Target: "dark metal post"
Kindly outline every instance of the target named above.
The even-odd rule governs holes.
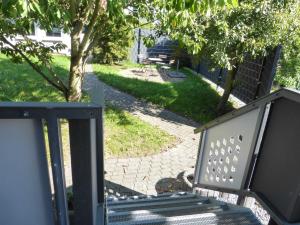
[[[100,112],[98,117],[96,120],[96,146],[97,166],[97,179],[98,199],[98,203],[103,204],[104,202],[104,185],[105,187],[104,180],[104,140],[103,121],[103,110],[101,107]]]
[[[216,88],[218,91],[218,87],[221,86],[222,77],[223,73],[223,68],[220,68],[217,80],[217,86]]]
[[[55,199],[57,214],[58,225],[68,225],[69,223],[68,211],[66,193],[65,181],[64,172],[64,168],[62,151],[61,142],[61,136],[59,120],[57,118],[54,114],[50,114],[50,115],[47,119],[48,134],[50,151],[52,168],[54,188],[55,188]]]
[[[141,30],[139,27],[138,32],[138,42],[137,57],[137,63],[140,63],[140,56],[139,58],[140,53],[141,39]]]
[[[243,194],[239,194],[238,196],[237,203],[235,204],[242,206],[246,203],[245,202],[246,196]]]
[[[263,60],[263,67],[260,74],[259,75],[258,79],[258,83],[254,98],[258,98],[270,93],[273,82],[276,72],[278,62],[280,57],[282,46],[281,47],[280,45],[275,48],[273,52]]]
[[[271,217],[268,224],[269,225],[278,225]]]
[[[197,72],[199,75],[200,72],[201,62],[199,62],[197,66]]]
[[[273,82],[276,72],[278,61],[279,61],[282,48],[282,46],[280,45],[276,47],[274,55],[273,62],[272,66],[270,70],[270,76],[268,81],[270,81],[267,84],[267,89],[269,90],[268,94],[270,92]]]
[[[96,155],[95,151],[96,145],[95,135],[96,129],[95,119],[79,119],[73,120],[69,120],[70,145],[71,149],[72,170],[73,186],[74,212],[74,225],[94,225],[97,205],[97,182],[95,177],[97,173],[95,167]]]

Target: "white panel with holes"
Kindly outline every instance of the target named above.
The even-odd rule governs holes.
[[[260,109],[254,109],[254,110],[220,124],[208,129],[205,136],[203,151],[199,156],[202,158],[197,161],[202,163],[197,165],[197,169],[200,169],[197,174],[196,181],[199,184],[235,190],[240,190],[245,172],[246,167],[249,156],[253,151],[250,146],[254,140],[255,131],[258,120]]]

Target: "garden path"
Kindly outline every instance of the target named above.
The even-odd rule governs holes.
[[[189,170],[195,166],[199,141],[199,134],[194,134],[194,130],[199,124],[195,122],[169,111],[143,101],[139,100],[132,96],[105,84],[97,79],[92,70],[92,67],[89,63],[86,67],[86,74],[84,84],[84,89],[88,92],[93,85],[102,85],[104,92],[104,97],[107,102],[129,112],[143,120],[175,136],[181,140],[179,144],[168,150],[155,155],[133,158],[105,158],[105,170],[106,190],[108,194],[117,195],[155,194],[168,191],[186,191],[188,188],[181,178],[183,171]]]

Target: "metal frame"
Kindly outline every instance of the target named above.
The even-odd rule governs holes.
[[[195,179],[194,188],[198,187],[208,189],[236,194],[239,196],[238,202],[241,202],[244,195],[249,185],[249,179],[252,173],[251,166],[256,159],[258,152],[254,151],[260,147],[257,144],[257,140],[262,128],[262,121],[265,120],[268,115],[266,108],[266,103],[264,103],[260,105],[253,104],[249,108],[245,109],[241,112],[229,114],[230,118],[226,118],[228,115],[225,115],[226,117],[222,117],[216,121],[212,121],[212,125],[206,125],[204,129],[200,128],[203,134],[200,140],[200,148],[196,167],[195,172],[195,178],[199,178],[199,172],[202,161],[202,155],[204,150],[205,140],[205,135],[207,130],[218,124],[224,123],[232,118],[240,116],[255,109],[259,109],[259,113],[257,122],[254,133],[254,138],[251,143],[250,151],[245,169],[245,171],[251,171],[251,173],[246,172],[242,179],[241,187],[239,190],[235,190],[228,188],[221,188],[211,185],[196,184],[197,179]],[[195,132],[199,132],[199,128],[198,130]]]
[[[198,128],[194,129],[194,133],[199,133],[218,124],[229,120],[235,117],[243,114],[250,111],[255,108],[265,105],[272,102],[274,100],[278,99],[282,97],[287,98],[296,102],[300,103],[300,91],[298,91],[290,89],[283,88],[276,91],[268,95],[258,99],[240,108],[215,119]]]
[[[199,144],[199,150],[198,152],[196,165],[195,169],[194,180],[194,184],[192,185],[196,185],[196,181],[200,180],[199,179],[200,171],[200,166],[202,163],[202,161],[203,157],[202,157],[204,149],[206,133],[207,133],[207,130],[203,130],[203,132],[201,132],[201,134]]]
[[[274,224],[275,223],[285,225],[295,224],[296,225],[300,225],[300,223],[290,223],[280,216],[280,215],[264,197],[258,193],[253,193],[250,186],[253,179],[257,159],[259,156],[260,150],[269,118],[270,111],[272,111],[273,102],[282,98],[287,99],[296,103],[300,103],[300,92],[295,90],[287,89],[280,89],[245,106],[233,112],[227,114],[210,122],[207,124],[195,130],[195,133],[202,132],[200,142],[200,147],[198,159],[198,164],[202,162],[200,161],[201,155],[201,151],[203,151],[202,147],[206,130],[219,124],[230,120],[234,118],[250,111],[256,108],[260,108],[264,109],[259,120],[259,125],[256,131],[255,140],[253,140],[252,151],[252,156],[253,157],[249,158],[246,172],[244,175],[244,184],[243,188],[239,191],[234,191],[229,189],[221,188],[217,188],[209,186],[204,186],[200,184],[194,184],[194,187],[202,187],[220,191],[239,194],[239,199],[237,204],[242,203],[245,196],[252,196],[270,213],[271,217],[270,224]],[[195,177],[197,177],[199,172],[196,170],[200,169],[196,165],[195,173]]]
[[[255,198],[258,202],[270,215],[271,219],[269,224],[273,224],[278,225],[276,224],[285,225],[300,225],[300,223],[292,223],[286,222],[286,220],[285,219],[281,217],[279,213],[277,213],[276,209],[275,209],[270,206],[271,205],[266,203],[267,201],[268,200],[264,199],[265,198],[257,193],[250,192],[249,191],[248,196]]]
[[[232,92],[232,94],[244,102],[248,103],[254,100],[267,94],[271,91],[271,87],[273,82],[277,66],[278,60],[280,56],[282,46],[276,46],[266,57],[258,58],[254,59],[247,55],[243,63],[238,66],[238,71],[236,75],[236,80],[238,80],[239,85],[236,85]],[[194,69],[205,77],[213,82],[218,86],[223,87],[225,82],[226,74],[226,70],[221,68],[216,68],[213,72],[209,70],[210,64],[209,60],[205,58],[206,59],[202,59]]]
[[[60,128],[60,119],[67,119],[69,122],[70,140],[74,197],[74,224],[77,225],[83,224],[88,225],[104,224],[104,174],[103,151],[103,110],[101,106],[96,104],[72,103],[24,103],[2,102],[0,105],[0,119],[37,119],[46,122],[48,130],[49,143],[55,195],[55,216],[57,225],[69,225],[69,219],[66,192],[63,162]],[[79,165],[82,158],[89,159],[89,163],[83,162]]]

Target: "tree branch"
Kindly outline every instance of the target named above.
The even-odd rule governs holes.
[[[74,20],[76,15],[76,3],[77,5],[76,0],[70,0],[70,8],[71,20]]]
[[[40,61],[43,61],[42,62],[45,66],[45,67],[48,71],[52,78],[56,81],[59,86],[60,84],[60,86],[67,94],[68,90],[68,89],[64,83],[54,71],[51,67],[52,66],[48,65],[47,60],[45,62],[42,57],[42,60],[41,58],[41,57],[38,57]],[[29,40],[31,41],[27,36],[23,36],[24,40]],[[15,48],[17,48],[16,45]]]
[[[10,42],[3,36],[0,36],[0,38],[3,42],[7,44],[11,47],[18,53],[19,53],[26,62],[39,74],[50,84],[54,87],[60,91],[66,96],[68,89],[67,88],[59,78],[55,78],[60,80],[59,81],[58,84],[57,84],[48,78],[46,74],[28,58],[25,54],[14,45]],[[63,86],[60,86],[61,85]]]
[[[65,91],[67,94],[68,90],[68,89],[64,83],[59,77],[53,70],[51,67],[46,65],[46,68],[54,79],[55,79],[58,84],[61,85],[62,89],[64,89],[64,93]]]
[[[83,23],[87,21],[88,17],[88,15],[90,11],[92,8],[93,0],[89,0],[87,3],[87,4],[80,16],[83,20]]]
[[[87,28],[87,30],[85,34],[79,47],[78,55],[81,57],[83,52],[84,51],[87,44],[92,33],[94,25],[96,24],[96,20],[99,13],[101,4],[100,4],[102,0],[96,0],[94,12],[93,11],[92,17],[89,24]]]
[[[86,49],[85,53],[84,58],[85,59],[88,57],[89,53],[93,47],[94,47],[96,43],[96,39],[94,38],[89,44],[87,48]]]

